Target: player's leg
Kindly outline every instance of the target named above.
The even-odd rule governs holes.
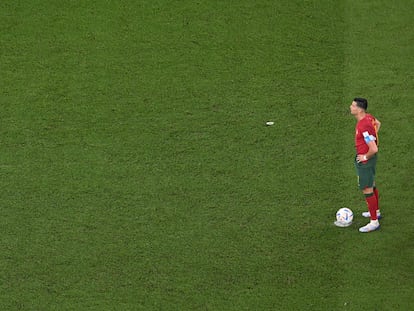
[[[377,212],[378,202],[376,197],[374,193],[373,187],[368,187],[362,190],[363,194],[364,194],[371,220],[377,220]]]
[[[379,206],[379,196],[378,187],[377,189],[376,185],[374,180],[373,192],[377,200],[377,208],[376,212],[377,216],[377,219],[381,219],[382,218],[381,213]],[[370,218],[370,213],[368,210],[367,212],[363,212],[362,215],[363,217]]]
[[[365,226],[359,229],[360,232],[370,232],[379,229],[380,225],[377,216],[378,202],[376,197],[374,193],[374,182],[375,170],[371,167],[367,166],[363,166],[358,169],[359,181],[359,186],[363,193],[367,204],[371,221]]]
[[[380,219],[381,215],[379,207],[379,194],[378,189],[377,189],[375,180],[376,170],[377,155],[374,156],[374,157],[369,160],[369,162],[363,165],[358,166],[362,169],[360,170],[364,169],[363,174],[368,174],[368,176],[363,177],[368,179],[366,181],[366,185],[370,187],[372,181],[372,186],[374,195],[376,198],[377,212],[376,210],[377,218]],[[368,218],[372,217],[369,211],[367,212],[363,212],[362,215],[367,218]],[[369,171],[365,171],[366,168]],[[363,187],[359,189],[363,190]]]

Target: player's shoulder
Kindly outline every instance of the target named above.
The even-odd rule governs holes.
[[[376,118],[372,115],[370,114],[366,114],[364,118],[361,121],[362,124],[373,124],[371,123],[375,122]]]
[[[373,122],[375,122],[375,118],[371,115],[370,114],[366,114],[364,118],[363,118],[358,122],[357,127],[362,128],[372,127]]]
[[[370,121],[374,120],[375,122],[376,118],[372,115],[367,113],[365,117],[368,121]]]

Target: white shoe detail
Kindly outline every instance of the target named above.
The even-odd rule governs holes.
[[[359,231],[363,233],[366,233],[377,230],[380,228],[380,224],[379,223],[377,224],[368,223],[366,226],[359,228]]]

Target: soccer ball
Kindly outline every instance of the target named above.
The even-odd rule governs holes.
[[[337,211],[336,216],[337,222],[346,226],[352,224],[353,218],[353,211],[348,208],[342,208]]]

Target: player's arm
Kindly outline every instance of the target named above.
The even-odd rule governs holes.
[[[364,140],[368,147],[369,148],[367,153],[365,154],[361,154],[357,155],[357,161],[360,162],[364,162],[368,160],[372,157],[378,152],[378,148],[376,140],[376,138],[373,134],[369,134],[374,132],[374,128],[370,128],[372,129],[368,129],[362,133],[364,138]]]
[[[367,144],[369,148],[368,152],[365,155],[367,159],[369,159],[373,156],[378,152],[378,147],[375,141],[371,141],[368,143]]]
[[[360,162],[364,162],[368,160],[375,155],[378,151],[378,147],[375,141],[371,141],[367,143],[367,145],[369,148],[368,152],[365,154],[361,154],[357,155],[357,161]]]

